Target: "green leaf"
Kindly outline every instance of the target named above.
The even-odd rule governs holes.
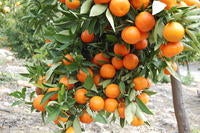
[[[150,96],[153,95],[157,94],[157,92],[151,91],[147,89],[143,91]]]
[[[125,109],[125,119],[128,123],[129,125],[131,123],[135,115],[136,111],[136,107],[135,102],[134,104],[133,102],[129,104]]]
[[[125,125],[125,119],[120,118],[120,126],[123,128]]]
[[[99,113],[94,117],[96,118],[94,118],[96,122],[101,122],[99,123],[107,124],[107,120],[105,119],[101,113]]]
[[[131,101],[135,100],[136,95],[136,91],[133,89],[131,89],[131,91],[129,95],[129,100]]]
[[[75,118],[73,122],[73,126],[75,130],[75,133],[81,133],[82,131],[81,130],[81,126],[79,121],[78,118]]]
[[[119,84],[120,89],[121,93],[122,94],[126,93],[125,92],[126,87],[124,82],[121,81]]]
[[[26,94],[26,88],[23,88],[21,93],[23,100],[25,100]]]
[[[106,17],[108,20],[114,32],[116,32],[115,28],[114,21],[113,17],[108,8],[106,12]]]
[[[105,80],[99,84],[102,85],[104,89],[109,83],[110,85],[111,81],[109,78],[108,80]]]
[[[136,105],[137,109],[136,110],[136,116],[140,118],[142,120],[146,122],[147,120],[147,119],[144,114],[141,110],[139,106]]]
[[[92,86],[93,88],[94,83],[93,82],[93,78],[91,76],[87,76],[86,80],[83,85],[83,87],[89,90],[91,90]]]
[[[59,115],[61,111],[59,108],[54,108],[53,111],[51,106],[51,109],[48,113],[48,120],[49,122],[55,120]],[[48,107],[47,106],[47,108],[48,108]],[[48,109],[47,110],[48,112]]]
[[[181,81],[180,75],[177,74],[172,67],[170,63],[171,62],[166,61],[167,67],[166,68],[170,73],[171,75],[175,77],[178,81]]]
[[[89,9],[90,10],[93,0],[86,0],[82,5],[80,10],[80,14],[84,14],[88,13]]]
[[[46,93],[42,99],[40,104],[42,104],[49,100],[51,96],[52,96],[57,93],[57,91],[54,91]]]
[[[98,16],[104,13],[107,8],[107,5],[96,4],[94,5],[93,6],[90,11],[90,15],[89,16],[91,17]]]
[[[63,43],[67,43],[73,40],[73,36],[71,35],[65,36],[67,35],[59,34],[55,34],[54,37],[57,41]]]
[[[19,105],[24,103],[24,101],[20,100],[16,100],[18,101],[13,102],[11,106],[14,106]]]
[[[153,114],[149,109],[140,99],[136,97],[136,101],[140,109],[144,112],[148,114],[154,115]]]
[[[58,64],[55,64],[51,67],[50,68],[46,73],[46,81],[50,78],[56,68],[62,64],[60,63],[56,63]]]
[[[23,98],[23,97],[20,91],[16,91],[9,94],[9,95],[19,99],[22,98]]]

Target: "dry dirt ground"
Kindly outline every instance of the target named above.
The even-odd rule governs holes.
[[[11,105],[15,99],[7,95],[10,93],[21,88],[24,85],[26,85],[26,79],[20,76],[19,73],[25,72],[26,70],[23,66],[23,61],[15,59],[11,53],[1,54],[3,53],[0,48],[0,133],[51,133],[56,132],[57,128],[51,123],[43,124],[39,113],[31,113],[29,107],[24,105],[11,107]],[[169,83],[162,84],[158,84],[154,85],[151,89],[158,92],[157,94],[151,97],[151,101],[148,105],[153,111],[156,114],[153,116],[147,116],[152,126],[147,126],[135,127],[127,126],[122,128],[117,124],[104,125],[99,123],[94,123],[87,126],[85,133],[177,133],[177,128],[173,106],[172,101],[171,88]],[[200,71],[198,70],[200,62],[197,64],[192,64],[191,66],[192,75],[194,78],[194,82],[189,86],[183,86],[183,94],[185,106],[189,120],[192,133],[200,133],[200,97],[197,96],[197,90],[200,90]],[[186,74],[185,67],[181,67],[181,73]],[[86,127],[86,124],[81,126]]]

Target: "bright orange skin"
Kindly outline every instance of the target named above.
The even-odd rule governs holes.
[[[133,121],[131,123],[132,126],[140,126],[144,124],[144,121],[139,118],[135,116],[133,119]]]
[[[74,10],[72,9],[76,9],[79,8],[81,3],[80,4],[80,0],[75,0],[69,1],[71,0],[65,0],[65,4],[67,7],[68,8]]]
[[[93,78],[94,84],[98,86],[99,86],[99,84],[101,80],[101,78],[100,74],[96,74]]]
[[[87,90],[83,88],[76,90],[75,95],[75,99],[77,103],[82,104],[86,104],[88,99],[85,95],[87,94]]]
[[[124,56],[130,53],[130,49],[128,48],[123,44],[116,43],[114,46],[113,50],[116,55],[119,55]]]
[[[65,3],[65,0],[58,0],[62,3]]]
[[[176,6],[177,0],[159,0],[162,2],[166,4],[167,6],[164,8],[168,10],[175,6]]]
[[[117,110],[118,110],[119,117],[124,119],[125,117],[125,103],[121,102],[118,104],[118,106]]]
[[[110,2],[112,0],[94,0],[94,3],[97,4],[105,4]]]
[[[185,30],[184,28],[180,23],[176,22],[169,22],[171,23],[167,23],[164,28],[163,31],[163,36],[167,41],[172,42],[178,42],[183,38],[185,34]]]
[[[60,89],[58,88],[50,88],[47,90],[47,94],[49,92],[58,91]],[[57,100],[58,98],[58,94],[54,94],[54,95],[50,97],[50,100]]]
[[[93,119],[91,115],[90,115],[85,111],[84,111],[79,118],[82,123],[84,123],[88,124],[94,121],[93,120]]]
[[[195,5],[199,7],[200,5],[200,1],[196,0],[183,0],[183,2],[184,2],[189,6],[195,6]]]
[[[65,56],[66,59],[64,59],[62,61],[64,65],[70,65],[74,61],[73,57],[70,54],[67,54]],[[68,59],[67,61],[66,59]],[[69,60],[69,61],[68,61]]]
[[[135,20],[135,24],[138,29],[142,32],[147,32],[151,31],[154,27],[156,23],[156,21],[153,15],[148,12],[144,11],[142,12],[141,12],[136,16]]]
[[[173,57],[179,54],[183,51],[184,47],[182,43],[180,42],[176,42],[178,43],[169,43],[161,45],[160,49],[161,53],[161,55],[166,57],[169,58]]]
[[[119,69],[123,68],[123,60],[121,60],[121,59],[117,57],[113,57],[111,63],[112,61],[112,65],[116,68],[115,69],[119,70]]]
[[[107,97],[110,98],[115,98],[119,97],[119,96],[121,92],[119,86],[116,84],[109,84],[106,88],[104,92]]]
[[[140,41],[141,39],[141,34],[138,28],[134,26],[129,26],[125,28],[124,28],[121,33],[121,37],[123,40],[124,41],[129,44],[134,44]]]
[[[66,117],[58,116],[56,120],[54,120],[54,123],[57,124],[62,123],[60,122],[64,123],[68,121],[68,118]]]
[[[97,65],[101,65],[100,66],[104,64],[109,63],[109,58],[107,57],[102,53],[99,53],[95,55],[93,59],[93,63]]]
[[[187,7],[188,5],[183,1],[179,1],[181,2],[177,2],[177,6],[180,7]]]
[[[141,35],[140,41],[147,39],[149,36],[149,32],[141,32],[140,31]]]
[[[90,34],[88,30],[86,30],[82,32],[81,35],[81,40],[86,43],[88,43],[93,42],[95,37],[94,33],[92,33]]]
[[[90,99],[89,103],[89,106],[91,110],[95,111],[99,111],[104,109],[104,99],[102,97],[98,96],[94,96]]]
[[[75,133],[75,131],[73,127],[69,127],[66,131],[65,133]]]
[[[90,76],[93,77],[93,72],[90,68],[86,69],[88,70],[88,73],[83,72],[85,71],[79,70],[79,72],[77,74],[77,79],[81,82],[85,82],[85,81],[89,75]]]
[[[148,79],[145,78],[141,76],[139,77],[137,77],[133,79],[134,89],[140,91],[138,90],[143,90],[149,87],[149,83]]]
[[[135,49],[140,50],[141,50],[145,49],[148,45],[148,41],[146,39],[144,40],[143,40],[139,42],[134,45],[135,47]]]
[[[110,64],[106,64],[102,65],[102,67],[100,69],[100,73],[101,77],[105,78],[106,79],[113,78],[115,76],[116,72],[115,68],[113,68],[115,67]]]
[[[136,97],[138,98],[145,104],[147,104],[149,101],[149,95],[145,93],[142,93]]]
[[[149,5],[150,1],[151,0],[130,0],[131,5],[136,9],[140,9],[145,8]]]
[[[123,59],[123,64],[126,69],[131,70],[135,69],[138,65],[139,64],[139,60],[137,56],[134,54],[130,54],[126,55]]]
[[[130,8],[130,4],[128,0],[111,0],[110,5],[109,3],[109,8],[112,14],[118,17],[120,17],[124,16],[129,12]]]
[[[72,89],[74,86],[74,84],[70,84],[69,81],[69,79],[65,76],[64,76],[60,78],[59,83],[60,83],[64,84],[67,88],[68,89]]]
[[[43,112],[45,111],[45,107],[48,103],[48,101],[47,101],[42,104],[41,105],[41,101],[44,96],[45,95],[38,95],[35,99],[34,97],[33,103],[33,107],[37,110]]]
[[[176,63],[174,61],[172,64],[171,62],[171,66],[175,72],[176,70],[177,72],[178,67]],[[164,74],[168,75],[172,75],[171,74],[166,68],[163,70]]]
[[[116,99],[109,98],[108,97],[105,101],[104,109],[108,112],[113,113],[111,112],[115,112],[116,108],[117,110],[118,104],[118,103]]]

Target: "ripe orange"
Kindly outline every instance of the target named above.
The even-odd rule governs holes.
[[[66,117],[59,116],[55,119],[57,120],[54,120],[54,122],[55,124],[64,123],[68,121],[68,118]]]
[[[163,30],[163,36],[167,41],[172,42],[178,42],[183,38],[185,34],[185,30],[184,28],[180,23],[176,22],[170,22],[166,24]]]
[[[134,54],[130,54],[126,55],[123,59],[123,64],[126,69],[131,70],[135,69],[138,65],[139,64],[139,60],[137,56]]]
[[[49,92],[58,91],[60,89],[58,88],[50,88],[47,90],[47,94]],[[51,96],[50,99],[51,100],[57,100],[58,98],[58,94],[55,94]]]
[[[121,102],[118,104],[118,113],[120,118],[125,118],[125,103]]]
[[[149,32],[141,32],[140,31],[141,35],[140,41],[147,39],[149,36]]]
[[[65,133],[75,133],[75,131],[73,127],[69,127],[69,129],[68,127]]]
[[[183,51],[184,47],[182,43],[181,42],[178,42],[174,43],[169,43],[161,45],[160,49],[162,57],[163,56],[166,56],[164,57],[170,58],[179,54]]]
[[[82,123],[84,123],[88,124],[94,121],[93,120],[93,119],[91,115],[89,115],[85,110],[80,116],[79,118]]]
[[[94,83],[97,87],[99,85],[101,78],[100,74],[96,74],[93,78]]]
[[[90,76],[93,77],[93,72],[90,68],[87,69],[87,73],[83,72],[85,71],[79,70],[77,74],[77,79],[81,82],[85,82],[85,81],[89,75]]]
[[[100,69],[100,73],[101,77],[108,79],[109,78],[113,78],[115,76],[116,72],[115,68],[113,68],[115,67],[110,64],[106,64],[102,65],[102,67]]]
[[[94,3],[97,4],[105,4],[110,2],[112,0],[94,0]]]
[[[119,97],[120,93],[121,93],[120,90],[119,86],[116,84],[109,84],[106,88],[104,92],[107,97],[110,98],[115,98]]]
[[[42,104],[41,105],[42,98],[45,96],[43,95],[39,95],[35,98],[34,98],[33,102],[33,106],[36,110],[44,112],[42,111],[45,111],[45,107],[48,103],[48,101],[46,101]]]
[[[136,9],[146,8],[149,4],[150,2],[150,0],[130,0],[131,5]]]
[[[95,111],[99,111],[104,109],[104,99],[102,97],[98,96],[94,96],[90,99],[89,103],[89,106],[91,110]]]
[[[69,81],[69,79],[65,76],[64,76],[60,78],[59,83],[60,83],[64,84],[67,88],[68,89],[72,89],[74,86],[74,84],[70,84]]]
[[[133,79],[134,89],[137,90],[143,90],[149,87],[149,83],[148,79],[144,78],[146,77],[138,76],[140,77],[137,77]]]
[[[82,104],[86,104],[88,99],[85,95],[87,94],[87,90],[83,88],[76,90],[75,95],[75,99],[77,103]]]
[[[100,66],[104,64],[109,63],[109,58],[107,57],[106,56],[104,53],[99,53],[95,55],[93,59],[93,63],[97,65],[101,65]]]
[[[148,32],[152,30],[156,23],[155,19],[153,15],[146,11],[142,11],[144,12],[140,12],[136,17],[135,20],[135,24],[138,29],[142,32]]]
[[[81,35],[81,40],[86,43],[88,43],[93,42],[95,37],[94,33],[90,33],[88,32],[90,31],[86,30],[82,32]]]
[[[147,104],[149,101],[149,95],[145,93],[142,93],[138,95],[137,98],[138,98],[145,104]]]
[[[65,3],[65,0],[58,0],[62,3]]]
[[[114,49],[113,50],[116,55],[119,55],[124,56],[128,54],[129,54],[130,50],[130,48],[128,48],[123,44],[116,43],[114,46]]]
[[[121,37],[123,40],[124,41],[129,44],[134,44],[138,42],[138,40],[139,42],[141,38],[141,34],[137,27],[133,26],[129,26],[125,28],[124,28],[121,33]]]
[[[108,112],[113,113],[111,112],[115,112],[116,108],[117,110],[118,104],[118,103],[116,99],[109,98],[108,97],[105,101],[104,109]]]
[[[193,5],[199,6],[200,5],[200,1],[198,0],[183,0],[183,2],[184,2],[189,6],[195,6]]]
[[[74,61],[73,57],[69,54],[66,54],[65,57],[67,59],[63,59],[62,61],[64,65],[69,65]]]
[[[79,8],[81,3],[80,4],[80,0],[65,0],[65,4],[67,7],[67,8],[71,9],[75,9]]]
[[[111,0],[110,5],[109,3],[109,8],[112,14],[118,17],[121,17],[125,15],[129,12],[130,8],[130,4],[128,0]]]
[[[133,126],[139,126],[144,124],[144,121],[139,118],[135,116],[132,121],[131,124]]]
[[[148,41],[146,39],[144,40],[143,40],[139,42],[134,45],[135,47],[135,49],[140,50],[141,50],[145,49],[148,45]]]
[[[167,5],[165,9],[169,10],[170,9],[175,6],[176,6],[177,0],[159,0],[162,2],[166,4]]]
[[[172,64],[171,62],[171,66],[175,72],[176,70],[177,72],[178,67],[176,63],[174,61]],[[163,70],[164,74],[168,75],[172,75],[171,74],[166,68]]]
[[[116,68],[115,69],[119,70],[119,69],[123,68],[123,60],[121,60],[121,59],[117,57],[113,57],[111,63],[112,61],[112,65]]]

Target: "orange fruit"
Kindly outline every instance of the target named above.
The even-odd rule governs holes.
[[[75,131],[73,127],[69,127],[69,129],[68,127],[65,133],[75,133]]]
[[[48,101],[46,101],[42,104],[41,105],[42,98],[43,100],[44,95],[39,95],[35,98],[34,98],[33,102],[33,106],[36,110],[44,112],[42,111],[45,111],[45,107],[48,103]]]
[[[102,53],[99,53],[95,55],[93,59],[93,63],[97,65],[101,65],[100,66],[104,64],[109,63],[109,59],[110,58],[106,57],[106,55]]]
[[[75,9],[79,8],[81,3],[80,4],[80,0],[65,0],[65,4],[67,7],[67,8],[71,9]]]
[[[65,57],[67,59],[63,59],[62,61],[64,65],[69,65],[74,61],[73,57],[69,54],[66,54]]]
[[[175,6],[176,6],[177,0],[159,0],[162,2],[166,4],[167,6],[164,8],[168,10]]]
[[[60,83],[64,84],[67,88],[68,89],[72,89],[74,86],[74,84],[70,84],[69,81],[69,79],[65,76],[64,76],[60,78],[59,83]]]
[[[88,99],[86,95],[87,94],[87,90],[83,88],[76,90],[75,95],[75,99],[77,103],[82,104],[86,104]]]
[[[90,76],[93,77],[93,72],[89,67],[87,70],[87,73],[81,70],[78,71],[77,75],[77,79],[81,82],[85,82],[85,81],[89,75]]]
[[[138,29],[142,32],[148,32],[152,30],[156,23],[155,19],[153,15],[146,11],[142,11],[144,12],[140,12],[136,17],[135,20],[135,24]]]
[[[144,121],[139,118],[135,116],[132,121],[131,124],[133,126],[139,126],[144,124]]]
[[[121,37],[123,40],[124,41],[129,44],[134,44],[138,42],[139,40],[140,42],[141,34],[137,27],[133,26],[129,26],[125,28],[124,28],[121,33]]]
[[[166,24],[163,30],[163,36],[167,41],[172,42],[178,42],[183,38],[185,34],[185,30],[184,28],[180,23],[176,22],[170,22]]]
[[[65,0],[58,0],[62,3],[65,3]]]
[[[137,90],[143,90],[149,87],[149,83],[148,79],[144,78],[146,77],[138,76],[140,77],[137,77],[133,79],[134,89]]]
[[[184,47],[182,43],[180,42],[175,42],[177,43],[172,43],[162,44],[160,47],[161,55],[166,57],[169,58],[170,58],[179,54],[183,51]]]
[[[177,6],[180,7],[184,7],[189,6],[183,1],[179,1],[178,3],[177,1]]]
[[[97,4],[105,4],[110,2],[112,0],[94,0],[94,3]]]
[[[123,68],[123,60],[121,60],[121,59],[117,57],[113,57],[111,63],[112,61],[112,65],[113,65],[115,69],[119,70],[119,69]]]
[[[111,0],[109,6],[109,8],[112,14],[118,17],[121,17],[125,15],[129,12],[130,8],[130,4],[128,0]]]
[[[91,115],[89,115],[85,110],[80,116],[79,118],[82,123],[84,123],[88,124],[94,121],[93,120],[93,119]]]
[[[119,117],[124,119],[125,117],[125,103],[121,102],[118,104],[118,106],[117,110],[118,110]]]
[[[170,64],[172,65],[171,66],[174,71],[177,71],[178,67],[176,63],[174,62]],[[172,75],[171,74],[166,68],[163,70],[164,74],[168,75]]]
[[[111,112],[115,112],[116,108],[117,110],[118,103],[116,99],[109,98],[108,97],[105,101],[104,109],[108,112],[113,113]]]
[[[100,73],[101,77],[108,79],[109,78],[113,78],[115,76],[116,72],[115,68],[113,68],[115,67],[110,64],[106,64],[102,65],[102,67],[100,69]]]
[[[148,45],[148,41],[146,39],[144,40],[143,40],[139,42],[134,45],[135,47],[135,49],[140,50],[141,50],[145,49]]]
[[[90,33],[88,32],[90,31],[86,30],[82,32],[81,35],[81,40],[86,43],[88,43],[93,42],[95,37],[94,33]]]
[[[150,2],[150,0],[130,0],[131,5],[136,9],[146,8],[149,4]]]
[[[119,97],[120,93],[121,93],[120,88],[117,84],[109,84],[106,88],[104,92],[107,97],[110,98],[115,98]]]
[[[138,98],[145,104],[147,104],[149,101],[149,95],[143,92],[143,93],[140,94],[136,97]]]
[[[68,118],[66,117],[59,116],[55,119],[57,120],[54,120],[54,122],[55,124],[64,123],[68,121]]]
[[[200,1],[198,0],[183,0],[183,2],[184,2],[189,6],[196,6],[194,5],[199,6],[200,5]]]
[[[141,32],[140,31],[141,35],[140,41],[147,39],[149,36],[149,32]]]
[[[102,97],[98,96],[94,96],[90,99],[89,103],[89,106],[91,110],[95,111],[99,111],[104,109],[104,99]]]
[[[123,44],[116,43],[114,46],[114,49],[113,50],[116,55],[119,55],[124,56],[128,54],[129,54],[130,50],[130,48],[128,48]]]
[[[138,65],[139,64],[139,60],[137,56],[134,54],[130,54],[126,55],[123,59],[123,64],[126,69],[131,70],[135,69]]]
[[[98,86],[100,82],[101,78],[100,74],[96,74],[93,78],[94,84]]]
[[[47,93],[50,92],[58,91],[60,89],[58,88],[49,88],[47,91]],[[58,94],[55,94],[51,96],[50,99],[51,100],[57,100],[58,98]]]

